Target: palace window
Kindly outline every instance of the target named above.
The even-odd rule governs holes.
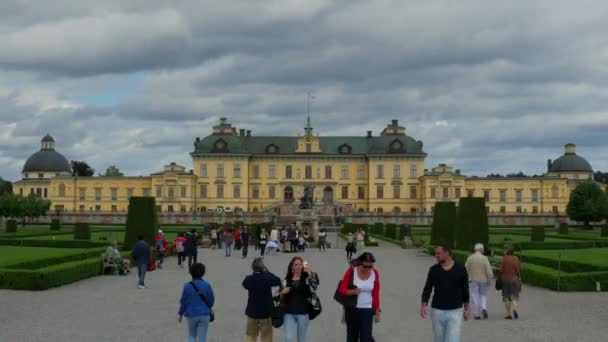
[[[325,168],[325,179],[331,179],[332,177],[332,167],[328,165],[326,165]]]
[[[500,213],[503,213],[503,215],[506,211],[506,207],[504,206],[500,206]]]
[[[101,206],[99,205],[95,205],[95,211],[99,212],[100,210],[101,212]]]
[[[116,205],[112,205],[111,207],[111,211],[114,212],[118,211],[117,210],[117,206]]]
[[[217,184],[216,189],[216,197],[219,198],[224,198],[224,185],[222,184]]]
[[[235,164],[234,166],[233,173],[233,177],[236,178],[240,178],[241,176],[241,168],[240,164]]]
[[[38,178],[44,178],[44,173],[38,173]]]
[[[499,198],[500,202],[506,202],[506,190],[500,190],[499,194]]]
[[[305,179],[312,179],[312,167],[310,166],[305,166]]]
[[[435,199],[436,197],[436,188],[434,187],[433,186],[430,190],[430,197],[431,199]]]
[[[522,202],[522,190],[516,190],[515,193],[515,201],[518,202]]]
[[[113,201],[117,201],[118,197],[118,193],[117,195],[118,189],[116,188],[112,188],[111,191],[111,200]]]
[[[417,177],[417,169],[416,165],[411,165],[410,168],[410,177],[413,178]]]
[[[234,184],[233,187],[233,198],[238,199],[241,197],[240,190],[240,184]]]
[[[269,198],[271,199],[275,199],[276,197],[276,189],[275,185],[269,185]]]
[[[86,196],[86,188],[79,188],[79,200],[84,201]]]
[[[554,199],[557,199],[558,197],[558,186],[554,185],[553,185],[551,189],[551,195],[552,193],[551,197]]]
[[[131,197],[133,196],[134,190],[133,188],[128,188],[127,191],[127,198],[130,200]]]
[[[383,165],[377,165],[376,168],[376,178],[384,178],[384,169]]]
[[[489,202],[490,200],[490,194],[491,194],[490,190],[484,190],[484,198],[485,202]]]
[[[533,206],[532,209],[532,213],[534,214],[538,214],[538,208],[537,206]]]
[[[552,207],[552,211],[554,214],[558,214],[559,213],[558,206],[554,206]]]
[[[151,189],[149,188],[143,188],[142,191],[142,195],[145,197],[150,197],[150,193]]]
[[[200,177],[207,177],[207,164],[201,164],[200,167]]]
[[[458,188],[453,189],[455,190],[455,194],[454,195],[456,199],[459,199],[461,196],[461,190],[462,189]]]
[[[187,196],[187,187],[185,186],[181,186],[180,191],[181,196],[182,198],[186,198]]]
[[[252,188],[252,198],[255,199],[259,199],[259,187],[258,185],[254,185]]]
[[[401,176],[401,169],[399,165],[394,165],[393,168],[393,178],[400,178]]]
[[[393,185],[393,198],[395,199],[399,199],[400,197],[400,191],[401,187],[399,185],[395,185],[394,187]]]
[[[364,179],[365,177],[365,171],[364,167],[360,166],[361,167],[358,167],[357,173],[357,177],[360,179]]]
[[[276,178],[276,169],[275,165],[269,165],[268,172],[269,179],[270,178]]]
[[[448,199],[449,197],[449,189],[448,187],[444,187],[442,188],[443,194],[443,199]]]
[[[45,198],[49,197],[48,196],[48,189],[46,188],[43,189],[44,197]]]
[[[102,196],[102,189],[100,188],[95,188],[95,199],[96,201],[100,201]]]
[[[384,197],[384,189],[383,185],[377,185],[377,199],[383,199]]]
[[[160,198],[161,196],[162,198],[162,188],[161,186],[157,186],[156,189],[156,197]]]
[[[522,211],[522,207],[520,206],[516,206],[516,213],[521,213]]]
[[[358,186],[358,199],[365,199],[365,187],[363,186]]]
[[[174,209],[173,205],[168,205],[167,211],[169,212],[173,212],[174,210]]]
[[[224,165],[222,164],[217,164],[217,177],[219,178],[223,178],[224,176]]]
[[[260,178],[259,166],[258,165],[254,165],[253,167],[252,165],[252,178],[256,179]]]
[[[348,186],[342,186],[341,189],[341,198],[344,199],[348,199]]]
[[[349,172],[348,166],[342,166],[341,169],[341,178],[347,178],[349,177],[349,173],[348,170]]]
[[[288,179],[292,179],[292,173],[293,169],[291,165],[287,165],[289,166],[286,166],[285,171],[285,176],[286,174],[285,178]]]
[[[201,184],[199,188],[200,192],[200,198],[207,198],[208,194],[207,193],[207,185],[205,184]]]
[[[417,187],[415,185],[411,185],[410,188],[410,199],[416,199],[417,197]]]
[[[168,190],[168,197],[170,198],[174,198],[175,196],[175,192],[174,187],[169,187]]]
[[[474,190],[467,190],[467,196],[470,197],[474,197]]]
[[[182,205],[181,207],[180,205],[180,212],[186,212],[186,206]]]
[[[65,188],[66,188],[64,184],[60,184],[59,187],[59,197],[65,197]]]
[[[532,189],[531,192],[531,196],[532,202],[538,202],[538,190],[536,189]]]

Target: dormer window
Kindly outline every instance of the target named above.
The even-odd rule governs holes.
[[[266,147],[266,153],[270,154],[274,154],[279,152],[279,150],[278,146],[274,145],[275,144],[271,144]]]
[[[214,144],[214,148],[213,152],[227,152],[227,143],[222,139],[218,139]]]
[[[353,151],[352,150],[351,146],[347,145],[348,144],[344,144],[339,147],[338,152],[341,154],[349,154]]]
[[[403,148],[403,144],[398,140],[394,140],[390,145],[390,152],[402,152]]]

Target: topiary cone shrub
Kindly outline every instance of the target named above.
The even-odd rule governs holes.
[[[568,234],[569,228],[569,227],[568,223],[564,222],[561,222],[559,226],[559,234]]]
[[[545,238],[545,227],[543,226],[535,226],[533,227],[532,228],[531,237],[531,241],[538,242],[544,242]]]
[[[433,215],[433,221],[431,231],[431,239],[430,244],[435,245],[442,243],[446,244],[453,249],[455,238],[455,225],[457,218],[457,210],[454,202],[436,202],[435,209]],[[415,239],[415,246],[417,243],[417,239]]]
[[[396,236],[397,230],[397,228],[395,224],[387,224],[385,227],[385,236],[390,239],[394,240],[397,239],[397,234]]]
[[[131,197],[129,203],[124,244],[125,248],[130,249],[137,240],[138,235],[142,235],[145,241],[152,245],[156,233],[159,227],[158,222],[155,198],[151,197]]]
[[[60,231],[61,225],[61,223],[59,219],[52,219],[50,227],[51,232],[52,231]]]
[[[456,229],[455,234],[455,243],[457,249],[472,251],[473,247],[475,243],[481,243],[487,246],[489,238],[489,231],[486,205],[484,197],[464,197],[459,200]]]
[[[6,233],[16,233],[17,231],[17,221],[12,219],[8,219],[6,223],[6,230],[5,228]]]
[[[91,238],[91,232],[90,227],[88,223],[76,223],[74,231],[74,239],[77,240],[90,240]]]
[[[606,224],[602,226],[601,231],[601,237],[608,237],[608,224]]]

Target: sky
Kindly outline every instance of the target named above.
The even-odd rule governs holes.
[[[274,0],[174,1],[146,0],[120,1],[58,0],[45,2],[5,0],[0,3],[0,177],[16,181],[28,156],[39,150],[41,138],[48,133],[55,137],[57,150],[71,160],[86,160],[99,174],[112,164],[128,175],[146,175],[160,170],[171,161],[190,168],[194,138],[207,136],[223,116],[238,128],[251,129],[253,135],[296,135],[304,131],[309,91],[315,95],[311,105],[312,122],[318,135],[364,136],[369,129],[376,135],[394,118],[407,128],[407,134],[424,142],[427,169],[444,162],[468,175],[519,172],[538,175],[546,171],[547,160],[562,156],[564,143],[577,143],[577,153],[587,159],[596,171],[608,169],[608,1],[562,1],[408,0]]]

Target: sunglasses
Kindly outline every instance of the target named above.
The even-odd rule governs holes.
[[[367,269],[368,269],[368,270],[373,268],[373,265],[360,265],[362,268]]]

